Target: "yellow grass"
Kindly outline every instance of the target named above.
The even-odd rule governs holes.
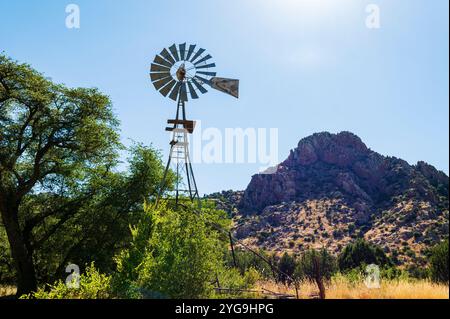
[[[429,281],[421,280],[404,280],[382,281],[379,289],[368,289],[363,282],[359,283],[352,283],[344,278],[332,279],[332,282],[326,286],[326,298],[329,299],[449,299],[449,289],[448,285],[435,284]],[[264,288],[279,293],[295,295],[295,288],[291,285],[289,287],[271,282],[258,282],[258,289]],[[299,297],[305,299],[315,298],[318,294],[317,286],[313,283],[309,282],[301,282],[299,288]]]
[[[16,294],[16,287],[12,286],[0,286],[0,298],[3,297],[12,296]]]
[[[435,284],[425,280],[404,280],[382,281],[380,289],[370,289],[366,287],[364,283],[352,283],[344,277],[339,277],[334,279],[326,288],[326,298],[329,299],[449,299],[449,288],[447,285]],[[295,296],[295,289],[293,285],[288,286],[268,281],[262,281],[257,283],[255,290],[261,290],[264,288],[266,293],[273,292]],[[299,286],[299,297],[302,299],[308,299],[315,298],[318,294],[317,286],[313,283],[309,282],[302,282]],[[0,297],[13,296],[16,292],[16,287],[12,286],[0,286]],[[260,294],[262,295],[252,295],[253,298],[270,298],[270,295]]]

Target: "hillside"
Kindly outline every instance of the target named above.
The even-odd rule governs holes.
[[[379,245],[400,264],[416,263],[423,264],[429,247],[449,234],[448,207],[449,178],[446,174],[423,162],[411,165],[399,158],[384,156],[370,149],[354,134],[347,132],[332,134],[323,132],[302,139],[286,160],[278,165],[275,173],[254,175],[244,192],[228,192],[212,195],[219,198],[221,207],[229,211],[233,211],[235,235],[249,244],[276,252],[288,251],[299,253],[305,249],[325,247],[336,254],[348,243],[359,236]]]

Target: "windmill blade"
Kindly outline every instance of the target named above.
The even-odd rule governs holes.
[[[190,58],[196,46],[197,45],[190,45],[189,48],[188,53],[187,51],[186,61],[189,61]]]
[[[173,79],[172,79],[169,83],[160,90],[160,93],[165,97],[167,96],[177,82]]]
[[[182,43],[184,44],[180,44],[179,47],[180,54],[181,58],[181,60],[185,60],[186,43]]]
[[[215,72],[209,72],[201,71],[197,71],[197,74],[200,74],[214,77],[214,75],[215,77],[217,73]]]
[[[157,64],[165,66],[169,68],[171,68],[173,64],[162,58],[161,56],[157,55],[156,55],[154,60],[153,62]]]
[[[193,63],[204,51],[205,53],[205,49],[202,48],[198,50],[194,55],[190,61],[191,62]]]
[[[189,91],[192,99],[197,99],[199,98],[191,82],[188,82]]]
[[[167,84],[172,80],[173,80],[173,78],[169,76],[154,82],[153,84],[158,91],[160,89]]]
[[[170,72],[170,68],[155,64],[152,63],[151,66],[151,72],[168,72],[166,73]]]
[[[180,91],[181,83],[183,82],[177,82],[175,86],[169,96],[172,100],[177,101],[178,96]]]
[[[150,73],[150,75],[152,82],[168,77],[170,77],[170,73],[168,72],[165,72],[161,73]]]
[[[180,90],[180,99],[183,101],[188,101],[187,93],[186,82],[182,82],[182,84]]]
[[[211,63],[211,64],[202,65],[200,66],[196,66],[196,70],[197,69],[211,68],[216,67],[216,64],[215,63]]]
[[[176,62],[171,55],[167,50],[168,49],[163,49],[160,54],[162,57],[171,63],[172,63],[172,65],[176,63]]]
[[[191,79],[194,84],[201,93],[204,94],[208,92],[195,78],[193,78]]]
[[[169,49],[175,59],[175,61],[179,61],[180,60],[177,49],[175,44],[174,44],[170,47],[169,48]]]
[[[208,84],[213,88],[220,91],[231,95],[237,98],[239,97],[239,80],[235,79],[230,79],[224,78],[215,77],[211,78]]]
[[[208,80],[204,78],[197,75],[194,78],[198,81],[203,82],[205,84],[211,85],[211,84],[210,80]]]
[[[201,63],[206,61],[212,58],[212,56],[208,54],[209,55],[207,55],[198,61],[193,64],[196,66]]]

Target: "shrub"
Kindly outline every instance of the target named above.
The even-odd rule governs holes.
[[[379,267],[386,266],[391,266],[392,262],[386,255],[383,250],[379,247],[371,244],[367,242],[362,239],[359,239],[352,243],[346,246],[338,258],[339,267],[341,271],[346,271],[350,269],[359,268],[365,265],[374,264],[378,265]]]
[[[354,232],[352,231],[354,231],[356,227],[354,223],[350,224],[348,226],[348,233],[350,233],[350,234]]]
[[[99,273],[92,262],[92,264],[86,268],[86,273],[80,275],[79,282],[79,288],[70,288],[61,280],[54,285],[47,285],[49,289],[41,287],[36,292],[20,297],[24,299],[30,299],[34,298],[39,299],[106,299],[111,297],[111,289],[110,285],[111,279],[109,276]]]
[[[239,270],[242,276],[251,269],[255,270],[263,277],[267,279],[273,279],[273,272],[268,262],[265,261],[253,253],[252,252],[235,247],[235,254],[236,266]],[[230,268],[234,266],[234,261],[232,257],[232,254],[227,251],[225,257],[226,266]],[[270,258],[266,252],[260,249],[257,253],[268,261]]]
[[[324,280],[329,280],[336,269],[336,265],[334,257],[329,254],[325,249],[320,250],[322,251],[309,250],[301,257],[300,262],[297,266],[296,271],[296,278],[306,279],[310,281],[314,281],[317,285],[319,292],[319,298],[324,300],[326,296]]]
[[[338,270],[336,258],[332,255],[325,249],[321,249],[320,251],[313,250],[309,250],[304,253],[301,257],[296,267],[295,273],[295,277],[299,279],[304,279],[312,281],[316,280],[317,272],[320,271],[319,276],[329,281],[334,273],[335,274]],[[318,262],[319,269],[315,269],[315,258]]]
[[[235,298],[238,297],[253,297],[251,296],[247,296],[248,294],[240,290],[251,288],[260,278],[259,273],[253,268],[251,268],[245,272],[243,277],[236,268],[226,268],[217,275],[220,287],[227,289],[216,293],[212,297],[226,298],[231,297]]]
[[[432,280],[436,282],[449,283],[449,244],[448,239],[433,247],[432,251],[430,263],[431,263],[430,272],[431,270],[431,276]]]
[[[343,234],[341,230],[339,229],[335,229],[332,234],[335,239],[337,239],[341,238]]]
[[[279,280],[284,283],[290,283],[295,270],[296,264],[294,257],[285,252],[280,260],[278,264],[278,269],[282,272],[279,276]]]
[[[411,266],[407,267],[408,276],[418,279],[425,279],[430,278],[430,270],[427,268],[422,267],[415,265],[409,265]]]
[[[199,213],[191,207],[182,207],[175,211],[161,204],[158,209],[153,208],[146,205],[145,209],[147,216],[137,228],[133,229],[133,239],[131,248],[124,251],[117,257],[118,274],[114,280],[114,288],[125,298],[127,293],[133,295],[141,293],[141,297],[152,298],[158,297],[177,298],[206,298],[214,295],[214,285],[219,277],[236,276],[225,267],[223,257],[226,250],[227,238],[212,225],[220,225],[227,227],[229,221],[224,212],[216,210],[206,206]]]

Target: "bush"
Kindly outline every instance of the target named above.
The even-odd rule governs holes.
[[[295,259],[292,256],[285,252],[280,260],[278,264],[278,268],[282,273],[279,274],[279,281],[283,282],[284,283],[290,283],[294,273],[296,265]]]
[[[61,280],[54,285],[48,285],[47,289],[44,287],[39,288],[36,292],[20,297],[23,299],[30,299],[34,298],[39,299],[106,299],[111,297],[111,289],[110,285],[111,279],[109,276],[99,273],[92,262],[92,264],[86,268],[86,273],[80,275],[79,288],[70,288]]]
[[[300,259],[297,265],[295,272],[295,277],[299,279],[304,279],[312,281],[315,280],[317,275],[326,280],[330,280],[331,278],[338,270],[336,258],[332,255],[328,253],[327,249],[321,249],[320,251],[312,250],[305,252]],[[315,269],[315,259],[317,259],[319,269]]]
[[[242,276],[248,271],[252,269],[257,271],[263,278],[268,279],[273,279],[273,272],[271,267],[268,262],[265,261],[253,253],[252,252],[235,247],[235,252],[236,266],[240,272]],[[228,268],[234,267],[234,261],[231,254],[228,250],[225,255],[226,265]],[[268,261],[272,258],[263,250],[259,250],[257,253]]]
[[[219,292],[216,292],[212,297],[224,298],[233,297],[231,298],[242,297],[255,297],[251,294],[247,293],[239,290],[251,288],[260,278],[259,273],[255,269],[251,268],[245,272],[244,276],[241,275],[238,269],[234,268],[224,268],[217,276],[221,288],[230,289]]]
[[[431,268],[430,266],[431,277],[433,281],[443,283],[449,283],[449,244],[448,239],[433,247],[431,255]]]
[[[392,262],[386,255],[383,250],[379,247],[371,244],[367,242],[362,239],[359,239],[352,243],[346,246],[338,258],[339,267],[341,271],[346,271],[351,269],[364,267],[364,265],[375,264],[381,268],[383,266],[392,266]]]
[[[175,211],[161,204],[158,209],[145,206],[146,216],[138,226],[132,230],[133,240],[130,249],[125,250],[117,257],[118,273],[114,280],[115,289],[121,297],[136,297],[153,298],[157,297],[172,298],[206,298],[214,295],[214,286],[219,277],[219,282],[229,277],[235,277],[240,274],[225,267],[223,256],[227,249],[228,237],[217,231],[212,225],[220,224],[224,227],[228,227],[229,220],[224,212],[204,206],[199,214],[191,207],[180,208]]]
[[[426,279],[430,278],[430,272],[429,268],[425,268],[417,265],[411,265],[407,267],[407,273],[409,277],[417,279]]]

